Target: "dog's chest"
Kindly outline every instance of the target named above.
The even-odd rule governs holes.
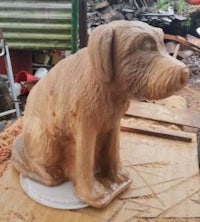
[[[115,126],[119,124],[120,119],[121,119],[128,108],[128,103],[118,104],[111,102],[109,103],[107,103],[107,105],[100,108],[97,112],[96,119],[98,122],[98,126],[105,132],[110,130],[111,129],[115,128]]]

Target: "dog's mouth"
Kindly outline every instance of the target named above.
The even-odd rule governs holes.
[[[177,91],[181,90],[187,83],[188,82],[189,74],[189,70],[186,66],[181,64],[181,66],[175,65],[177,66],[172,66],[164,70],[163,68],[163,72],[159,73],[159,70],[155,71],[155,73],[151,75],[151,78],[147,84],[147,89],[145,97],[148,99],[152,100],[156,100],[165,98],[170,96]]]

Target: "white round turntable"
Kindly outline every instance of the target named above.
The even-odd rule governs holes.
[[[60,185],[56,186],[46,186],[39,183],[33,181],[28,178],[21,175],[20,176],[20,181],[23,189],[26,194],[34,200],[39,203],[46,206],[59,209],[78,209],[83,208],[88,206],[88,205],[82,202],[73,194],[72,183],[73,182],[68,181]]]

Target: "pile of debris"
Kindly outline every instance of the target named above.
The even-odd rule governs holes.
[[[200,54],[197,54],[191,53],[191,55],[182,60],[185,64],[187,64],[190,70],[191,74],[191,79],[194,78],[192,79],[196,79],[197,76],[200,77],[200,70],[199,66],[200,62]],[[198,81],[200,81],[199,79]]]
[[[197,38],[191,35],[187,34],[185,38],[184,38],[180,36],[176,36],[167,34],[165,34],[165,39],[167,39],[166,43],[165,41],[165,46],[169,54],[173,55],[172,56],[181,60],[189,67],[190,71],[190,83],[196,85],[197,82],[200,83],[200,70],[199,66],[200,62],[200,38]]]
[[[198,7],[197,8],[190,5],[184,1],[184,11],[182,11],[182,14],[186,12],[191,12],[190,17],[186,18],[185,16],[175,14],[174,7],[169,6],[166,10],[156,9],[155,5],[157,1],[151,0],[127,0],[123,1],[119,0],[101,0],[91,0],[87,2],[87,10],[88,26],[89,32],[94,28],[102,24],[106,24],[112,21],[117,20],[128,20],[132,21],[137,20],[145,22],[153,26],[163,28],[164,32],[169,34],[165,35],[166,45],[168,52],[182,61],[189,66],[191,73],[191,77],[192,81],[198,77],[200,79],[200,71],[199,67],[200,57],[200,40],[198,35],[196,31],[198,25],[197,22],[200,15],[200,11]],[[185,23],[190,23],[190,27],[183,27]]]
[[[103,24],[108,23],[114,20],[119,20],[123,19],[128,20],[138,20],[146,22],[152,25],[161,27],[165,25],[169,25],[173,22],[181,22],[187,19],[185,17],[174,13],[173,7],[168,7],[167,11],[161,10],[156,10],[154,6],[155,1],[146,0],[138,1],[134,0],[122,1],[110,1],[111,3],[108,1],[104,1],[100,2],[100,1],[91,0],[87,2],[88,15],[87,13],[88,19],[88,26],[92,29],[97,26]],[[112,2],[117,3],[116,5]]]

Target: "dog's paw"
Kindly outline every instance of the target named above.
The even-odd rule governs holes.
[[[127,173],[120,168],[119,170],[115,170],[111,171],[108,175],[108,178],[113,182],[119,184],[123,183],[128,181],[129,179],[128,173]]]
[[[106,189],[103,184],[99,182],[95,179],[92,184],[92,187],[90,191],[88,192],[90,192],[90,196],[92,200],[99,200],[106,197],[108,194],[107,190]]]
[[[83,201],[92,205],[91,203],[96,203],[106,198],[109,194],[105,188],[104,185],[99,182],[95,179],[93,179],[92,183],[88,184],[84,183],[80,183],[78,186],[78,184],[74,186],[74,191],[77,196]]]

